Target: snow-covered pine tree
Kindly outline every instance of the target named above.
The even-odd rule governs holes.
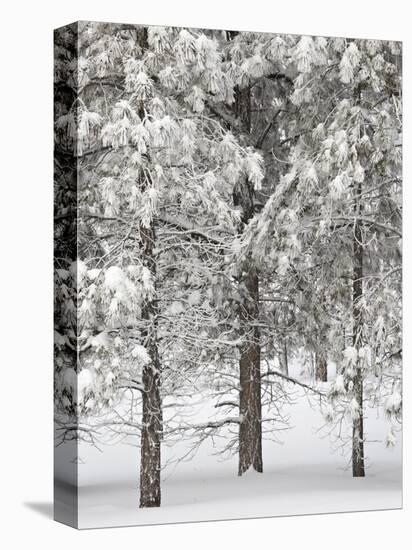
[[[238,474],[242,475],[251,467],[258,472],[263,472],[262,443],[261,367],[261,350],[259,322],[259,277],[255,266],[249,254],[241,263],[237,280],[237,288],[240,299],[237,305],[242,341],[240,348],[239,369],[239,414],[240,418],[238,447],[239,459]],[[240,227],[241,232],[255,214],[255,185],[247,173],[233,189],[233,202],[240,210],[242,223]],[[239,121],[239,127],[246,136],[250,136],[252,120],[251,112],[252,106],[252,94],[249,82],[237,84],[235,88],[235,99],[233,107],[235,115]],[[236,33],[228,33],[228,38],[234,38]],[[230,44],[232,52],[234,44]]]
[[[139,432],[141,441],[140,506],[160,506],[160,450],[162,438],[174,432],[173,417],[164,422],[163,403],[168,397],[184,405],[184,391],[192,395],[197,374],[222,347],[233,349],[231,332],[217,314],[219,288],[227,276],[225,272],[226,254],[239,222],[238,212],[232,206],[232,188],[244,174],[258,169],[258,161],[212,118],[204,112],[205,103],[231,102],[233,85],[221,68],[217,40],[199,31],[88,23],[80,29],[79,75],[74,71],[73,80],[78,79],[79,92],[72,104],[55,122],[59,147],[75,148],[79,167],[79,257],[73,270],[79,273],[79,323],[77,341],[80,358],[75,377],[83,379],[82,390],[77,397],[68,395],[68,410],[90,420],[89,434],[108,429],[119,434],[130,428]],[[131,392],[130,407],[124,408],[124,396]]]
[[[289,376],[288,360],[302,351],[317,358],[319,379],[325,380],[328,359],[337,364],[338,375],[332,382],[326,416],[333,427],[347,419],[354,476],[362,476],[365,470],[363,414],[367,405],[384,407],[390,426],[386,444],[393,445],[401,412],[401,167],[400,163],[401,91],[400,49],[397,43],[211,31],[94,23],[78,24],[79,52],[69,51],[74,38],[69,28],[60,38],[56,81],[62,83],[56,116],[58,242],[56,256],[56,402],[62,439],[84,439],[95,444],[109,437],[138,437],[140,448],[140,506],[160,506],[161,446],[187,435],[196,449],[200,441],[219,432],[226,439],[222,450],[239,453],[239,473],[262,469],[262,436],[276,438],[277,423],[285,421],[281,409],[289,397],[289,382],[319,393],[327,386],[311,387]],[[191,396],[212,397],[216,415],[200,426],[187,419]],[[65,248],[65,236],[78,239],[78,250]],[[79,191],[78,205],[72,202]]]
[[[396,404],[390,416],[399,418],[400,408],[398,371],[400,343],[400,254],[399,241],[401,234],[401,118],[400,114],[401,76],[399,44],[386,42],[298,37],[296,43],[287,53],[297,69],[291,101],[295,108],[285,140],[294,142],[289,154],[289,171],[283,177],[261,213],[249,226],[244,242],[247,250],[251,250],[261,269],[273,269],[273,260],[278,274],[285,275],[285,288],[298,302],[302,315],[313,324],[315,310],[322,316],[322,326],[330,326],[327,354],[337,359],[339,371],[331,396],[341,415],[349,416],[351,427],[353,476],[364,476],[364,441],[363,418],[365,406],[365,388],[369,397],[382,393],[382,379],[389,378]],[[390,311],[385,328],[383,318],[379,315],[379,335],[389,335],[383,347],[375,340],[376,308],[380,311]],[[304,287],[314,289],[325,301],[307,310],[309,294]],[[350,334],[352,341],[342,346],[342,338],[335,335]]]
[[[287,362],[287,350],[285,346],[288,336],[288,326],[292,321],[290,301],[279,288],[271,273],[258,273],[252,254],[235,251],[228,273],[233,283],[226,288],[229,300],[232,318],[231,322],[239,337],[238,356],[222,357],[220,363],[226,363],[228,372],[224,372],[224,378],[229,378],[226,385],[219,379],[215,393],[218,408],[238,411],[240,423],[237,443],[231,438],[224,449],[232,451],[236,449],[239,455],[239,475],[251,468],[262,471],[262,424],[266,424],[265,435],[276,440],[277,425],[284,425],[285,419],[280,411],[288,397],[282,385],[286,375],[269,368],[275,352],[284,366]],[[224,69],[233,79],[235,100],[232,106],[221,104],[206,105],[212,114],[234,134],[239,142],[248,146],[251,161],[256,159],[242,179],[237,182],[233,190],[233,203],[240,211],[241,221],[238,229],[240,237],[251,221],[259,214],[284,167],[273,154],[279,147],[289,123],[285,107],[288,103],[292,81],[288,74],[290,61],[285,55],[288,45],[294,43],[294,38],[268,34],[227,32],[225,36],[220,38],[224,61]],[[225,418],[212,424],[215,430],[226,429]],[[259,296],[260,277],[265,276],[263,296]],[[262,361],[269,365],[267,372],[261,373]],[[236,385],[232,377],[239,378]],[[262,180],[264,170],[267,178]]]

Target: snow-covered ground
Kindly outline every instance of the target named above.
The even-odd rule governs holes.
[[[103,448],[103,452],[81,444],[79,471],[79,527],[83,528],[259,517],[387,509],[400,508],[402,504],[402,479],[401,444],[387,450],[382,442],[369,442],[366,447],[368,466],[366,477],[354,479],[347,467],[347,458],[331,451],[329,438],[321,438],[317,430],[323,423],[320,413],[309,407],[306,395],[297,391],[296,403],[288,407],[291,429],[281,433],[282,445],[267,441],[263,443],[264,474],[249,471],[244,477],[237,477],[237,457],[223,461],[217,456],[211,442],[204,443],[193,459],[165,469],[162,484],[162,506],[158,509],[139,509],[138,504],[138,473],[139,451],[135,446],[121,445]],[[369,410],[365,424],[368,440],[382,440],[385,434],[384,419]],[[179,448],[173,448],[174,455],[185,451],[186,443],[182,442]],[[166,446],[163,450],[164,459],[171,452]]]

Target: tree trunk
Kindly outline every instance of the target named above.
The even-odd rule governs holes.
[[[146,328],[141,332],[150,357],[150,362],[143,367],[142,378],[143,389],[142,394],[142,419],[141,442],[140,471],[140,507],[159,507],[161,503],[161,445],[163,425],[163,418],[161,394],[161,365],[158,352],[157,329],[157,303],[154,296],[145,299],[142,309],[142,317],[146,322]],[[140,222],[139,229],[143,265],[149,270],[154,287],[156,287],[156,260],[154,254],[154,250],[156,242],[156,235],[153,219],[148,228]],[[147,28],[137,29],[139,43],[143,50],[147,45]],[[151,184],[150,177],[146,173],[139,182],[142,192]],[[142,121],[146,115],[143,103],[139,106],[139,115]],[[147,162],[150,163],[150,152],[146,153]]]
[[[240,316],[241,330],[245,340],[240,350],[239,373],[240,383],[239,406],[240,417],[239,438],[239,463],[238,474],[242,476],[251,466],[258,472],[263,472],[262,449],[262,431],[260,349],[260,334],[257,326],[259,307],[259,281],[257,271],[252,261],[249,257],[242,267],[242,272],[239,282],[239,287],[243,301],[240,305]],[[240,205],[242,210],[242,221],[245,226],[254,214],[254,196],[253,185],[246,178],[233,192],[234,205]],[[235,95],[235,114],[241,120],[245,132],[250,134],[251,126],[251,97],[249,88],[243,89],[237,88]]]
[[[162,414],[161,391],[161,367],[158,354],[157,339],[157,311],[156,302],[152,299],[147,299],[142,309],[142,318],[146,320],[147,327],[143,334],[150,357],[150,362],[144,366],[142,376],[143,391],[141,445],[140,478],[140,507],[160,507],[161,499],[160,477],[161,465]],[[156,274],[156,266],[153,254],[153,250],[155,242],[155,231],[152,223],[148,229],[140,225],[140,231],[143,253],[143,263],[149,270],[154,281]]]
[[[241,421],[239,431],[239,475],[243,474],[252,466],[258,473],[263,471],[262,451],[261,404],[260,340],[259,328],[251,325],[256,322],[258,314],[257,310],[259,289],[258,277],[254,269],[250,266],[246,273],[242,282],[246,293],[241,312],[241,321],[245,328],[246,340],[241,349],[241,355],[239,364],[240,376],[240,387],[239,406]]]
[[[323,353],[321,352],[316,352],[315,375],[315,377],[316,381],[321,382],[327,382],[327,361]]]
[[[362,309],[363,287],[363,250],[361,225],[355,221],[353,244],[353,284],[352,288],[353,294],[352,310],[353,320],[353,346],[358,350],[363,344],[363,316]],[[353,419],[352,440],[352,469],[354,477],[365,477],[364,458],[364,437],[363,414],[363,380],[362,365],[358,356],[357,361],[355,377],[353,379],[353,386],[354,396],[357,402],[359,414]],[[361,183],[359,183],[356,191],[359,198],[362,191]],[[356,215],[361,216],[361,205],[358,203]]]
[[[283,372],[286,376],[289,376],[289,367],[288,354],[287,343],[286,339],[284,339],[283,344],[283,349],[280,353],[280,362],[281,368]]]
[[[162,409],[160,393],[160,383],[159,362],[155,363],[151,363],[144,367],[143,376],[143,408],[141,442],[140,485],[140,507],[159,507],[161,503],[161,491],[160,482],[161,460],[162,416]]]

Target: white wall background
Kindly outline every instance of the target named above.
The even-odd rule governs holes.
[[[252,548],[301,549],[380,549],[409,547],[411,512],[409,463],[405,460],[405,511],[320,516],[90,531],[78,532],[52,522],[43,512],[51,509],[52,487],[52,123],[52,29],[78,19],[209,27],[403,40],[405,77],[405,176],[411,175],[410,95],[412,38],[408,2],[404,0],[342,0],[338,1],[304,0],[275,1],[271,0],[163,0],[139,1],[107,0],[25,1],[12,0],[1,5],[0,119],[1,158],[0,171],[0,331],[1,483],[0,543],[5,548],[26,548],[35,543],[43,548],[149,548],[154,549]],[[405,455],[410,456],[412,438],[410,428],[411,377],[409,371],[411,331],[410,286],[405,287],[405,356],[406,402]],[[411,219],[411,194],[406,176],[404,184],[406,234],[410,237]],[[405,282],[411,275],[411,246],[405,238]]]

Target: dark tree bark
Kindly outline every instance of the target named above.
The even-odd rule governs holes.
[[[142,317],[147,323],[147,327],[143,336],[150,358],[150,362],[144,366],[142,376],[143,389],[142,408],[141,453],[140,470],[140,507],[160,507],[161,499],[160,474],[161,470],[162,409],[161,392],[161,366],[158,353],[157,340],[157,306],[153,298],[145,301],[142,311]],[[156,276],[156,266],[153,253],[156,237],[153,222],[148,229],[140,225],[140,235],[142,246],[143,263],[150,271],[154,281]]]
[[[244,263],[239,282],[240,293],[242,300],[239,317],[245,341],[240,350],[239,373],[240,384],[239,409],[241,420],[239,430],[239,463],[238,474],[242,476],[251,466],[258,472],[263,472],[262,447],[262,431],[260,349],[260,334],[257,326],[259,311],[259,281],[257,271],[252,261],[249,257]],[[254,198],[253,185],[246,178],[234,191],[233,196],[235,205],[240,205],[242,210],[242,221],[245,226],[254,214]],[[250,88],[236,90],[235,99],[235,114],[241,120],[245,133],[251,133],[251,99]]]
[[[322,382],[326,382],[327,380],[327,361],[324,355],[321,351],[320,351],[316,353],[315,373],[315,377],[316,381]]]
[[[280,354],[280,360],[281,366],[283,373],[287,376],[289,376],[289,365],[288,354],[287,341],[288,340],[284,339],[283,344],[283,349],[281,353]]]
[[[243,474],[252,466],[258,473],[263,471],[262,451],[261,404],[260,340],[259,328],[253,325],[257,321],[258,312],[257,307],[258,303],[259,287],[258,277],[252,265],[248,267],[242,282],[245,292],[245,297],[241,309],[240,319],[245,329],[246,340],[241,349],[241,355],[239,364],[240,376],[240,392],[239,401],[241,421],[239,431],[239,475]]]
[[[235,101],[234,105],[235,113],[236,117],[242,122],[242,126],[245,133],[249,134],[251,130],[251,92],[249,87],[243,88],[236,87],[235,92]]]
[[[146,328],[142,335],[150,357],[150,362],[144,366],[142,376],[143,389],[142,394],[142,420],[141,443],[140,472],[140,507],[159,507],[161,503],[161,444],[163,429],[163,418],[161,392],[161,365],[158,351],[157,328],[157,303],[153,297],[145,300],[142,310],[142,317],[146,322]],[[139,230],[143,265],[150,271],[154,286],[156,285],[156,260],[154,254],[156,239],[155,227],[152,219],[149,228],[140,223]],[[147,29],[143,27],[136,30],[138,42],[143,51],[147,46]],[[146,189],[147,185],[151,184],[150,175],[145,174],[139,183],[142,191]],[[138,111],[142,121],[145,116],[145,109],[142,101]],[[150,156],[149,151],[146,156],[147,162],[150,163]]]
[[[363,244],[362,227],[358,220],[362,215],[363,211],[362,202],[362,182],[358,182],[354,190],[354,211],[355,219],[353,231],[353,269],[352,292],[352,315],[353,319],[352,344],[357,351],[362,347],[364,334],[363,335],[364,324],[362,304],[363,298]],[[362,365],[358,353],[357,358],[355,375],[353,379],[353,392],[358,405],[358,415],[353,419],[352,432],[352,469],[353,477],[365,477],[364,452],[364,432],[363,409],[363,376]],[[360,104],[362,99],[361,87],[359,85],[355,92],[357,103]]]
[[[353,345],[358,351],[363,343],[363,316],[362,309],[363,287],[363,252],[361,224],[355,221],[353,241],[353,281],[352,285],[353,299],[352,307],[353,323]],[[353,387],[354,395],[359,407],[359,415],[353,420],[352,439],[352,469],[354,477],[365,477],[364,456],[364,434],[363,411],[363,379],[362,366],[358,357],[357,359],[356,372],[353,382]],[[362,208],[358,198],[356,208],[357,210],[356,215],[361,216],[362,212]],[[362,186],[360,182],[357,187],[356,194],[360,197],[362,190]]]

